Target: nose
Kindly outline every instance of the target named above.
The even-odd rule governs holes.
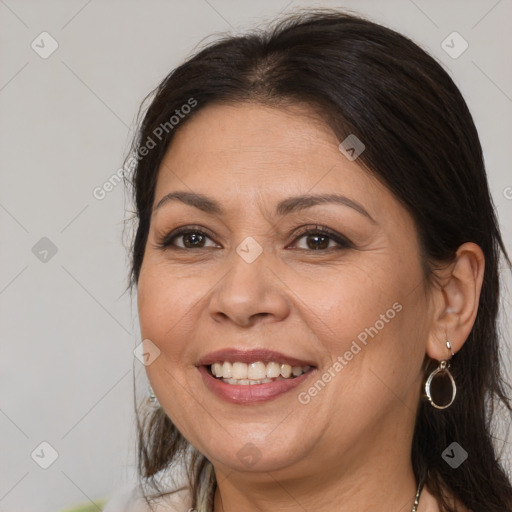
[[[231,322],[241,327],[250,327],[259,321],[270,322],[275,322],[283,320],[289,315],[290,309],[286,294],[287,286],[277,276],[277,271],[271,267],[270,258],[263,252],[252,262],[245,261],[238,253],[234,253],[230,259],[228,271],[213,290],[209,306],[212,318],[217,322]]]

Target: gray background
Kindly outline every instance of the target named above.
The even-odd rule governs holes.
[[[0,361],[0,510],[6,512],[46,512],[104,497],[134,477],[133,366],[140,381],[145,382],[144,367],[132,355],[140,339],[134,299],[124,292],[128,268],[123,227],[129,206],[121,183],[99,201],[92,193],[120,168],[133,131],[137,109],[143,97],[206,36],[225,31],[237,32],[300,6],[348,7],[411,37],[444,64],[464,95],[475,118],[485,152],[491,189],[508,249],[512,254],[512,143],[511,0],[439,1],[416,0],[320,2],[196,0],[184,1],[42,1],[0,0],[0,148],[1,162],[0,207],[1,242],[0,283],[1,356]],[[440,45],[455,30],[470,44],[467,50],[455,60]],[[45,30],[58,42],[58,49],[44,60],[30,45]],[[48,469],[43,469],[30,457],[35,448],[41,462],[51,454],[48,448],[38,446],[46,440],[60,455]],[[511,310],[510,275],[503,307]],[[47,237],[58,250],[43,257]],[[510,326],[502,319],[505,339],[510,339]],[[512,447],[499,441],[509,459]],[[510,369],[510,352],[506,354],[506,365]]]

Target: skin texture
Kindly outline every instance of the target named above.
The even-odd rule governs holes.
[[[485,263],[480,248],[470,242],[460,247],[455,261],[438,273],[439,286],[429,285],[422,270],[417,236],[412,217],[390,192],[367,171],[338,151],[338,137],[303,105],[278,110],[255,103],[206,106],[178,130],[159,171],[154,204],[171,191],[202,193],[220,202],[225,213],[218,216],[174,200],[154,211],[138,285],[138,302],[142,339],[149,339],[160,349],[160,356],[145,369],[161,405],[186,438],[214,464],[218,482],[214,511],[265,510],[411,511],[417,487],[409,456],[415,415],[422,390],[422,365],[426,354],[435,359],[450,359],[445,343],[448,334],[454,352],[459,351],[474,324]],[[268,402],[238,406],[224,401],[206,389],[195,363],[211,351],[226,348],[270,348],[298,358],[315,360],[316,370],[301,386]],[[360,333],[376,323],[396,302],[403,307],[353,357],[307,405],[299,403],[298,394],[306,390],[346,352]],[[275,204],[293,195],[339,193],[362,205],[374,221],[349,206],[327,203],[278,217]],[[158,241],[177,227],[198,225],[208,235],[194,248],[188,235],[175,237],[173,246],[159,249]],[[300,236],[299,228],[319,225],[330,229],[351,241],[347,248],[330,239],[315,241],[315,236]],[[250,264],[241,258],[235,248],[250,235],[264,251]],[[250,469],[236,454],[249,442],[256,446],[261,457]],[[435,512],[438,506],[425,488],[418,511]]]

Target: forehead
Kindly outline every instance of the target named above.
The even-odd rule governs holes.
[[[337,149],[340,142],[328,125],[311,109],[303,105],[287,106],[286,110],[268,107],[255,103],[209,105],[196,112],[193,117],[178,129],[161,164],[157,184],[156,198],[170,188],[187,186],[204,188],[206,183],[208,190],[237,188],[245,190],[252,188],[293,188],[298,192],[320,187],[327,189],[341,185],[364,190],[371,186],[378,186],[374,177],[355,162],[350,161]]]

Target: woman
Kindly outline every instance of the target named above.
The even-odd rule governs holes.
[[[389,29],[351,15],[324,10],[293,15],[265,32],[225,38],[208,46],[170,73],[156,90],[142,122],[135,144],[133,186],[137,225],[132,257],[132,284],[137,287],[141,332],[155,407],[139,412],[139,466],[145,503],[158,503],[156,510],[241,511],[264,510],[411,511],[512,511],[512,487],[492,445],[490,423],[493,406],[510,406],[500,374],[497,328],[500,250],[510,267],[491,201],[477,131],[461,93],[441,66],[410,40]],[[147,510],[133,492],[130,510]]]

